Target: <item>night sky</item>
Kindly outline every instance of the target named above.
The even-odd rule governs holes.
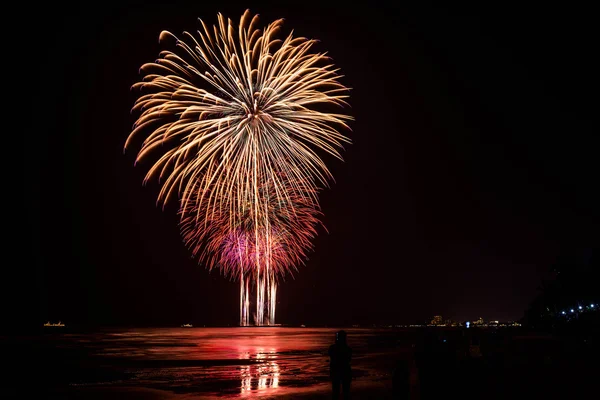
[[[346,147],[345,162],[328,160],[337,182],[320,197],[328,234],[322,229],[306,265],[279,286],[277,322],[295,324],[409,323],[426,320],[435,314],[459,320],[476,318],[518,320],[537,292],[541,279],[558,257],[574,257],[598,247],[600,218],[598,187],[598,99],[597,22],[591,10],[498,8],[492,9],[424,9],[334,6],[318,1],[296,6],[197,1],[154,3],[120,1],[115,6],[103,1],[87,9],[49,4],[15,17],[22,20],[19,39],[35,49],[23,65],[36,94],[29,96],[29,124],[25,124],[27,190],[24,203],[28,236],[19,267],[26,273],[23,296],[33,303],[29,317],[36,321],[59,320],[72,324],[121,325],[237,324],[239,312],[239,285],[197,264],[180,239],[175,200],[163,211],[155,205],[159,185],[156,179],[144,188],[141,183],[149,164],[133,166],[137,147],[123,154],[123,145],[137,116],[129,114],[136,96],[129,87],[141,78],[137,68],[159,56],[158,35],[163,28],[177,34],[198,29],[197,16],[212,24],[219,10],[236,21],[246,8],[261,15],[262,24],[284,17],[284,32],[321,40],[316,49],[328,51],[351,89],[352,145]]]

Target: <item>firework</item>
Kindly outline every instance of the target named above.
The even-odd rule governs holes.
[[[283,21],[279,19],[260,31],[256,28],[258,18],[245,11],[236,34],[232,22],[219,15],[217,24],[212,30],[201,21],[203,29],[195,36],[185,31],[181,40],[163,30],[160,40],[174,39],[176,51],[162,51],[158,60],[140,67],[146,74],[143,81],[132,85],[143,92],[132,109],[141,113],[125,144],[125,148],[142,132],[147,135],[136,158],[136,164],[156,150],[163,153],[150,168],[144,182],[157,175],[163,181],[158,201],[165,202],[176,191],[184,204],[189,200],[193,186],[207,190],[216,184],[226,193],[206,199],[213,208],[217,199],[232,199],[230,191],[240,187],[238,203],[252,203],[256,200],[255,183],[259,179],[269,180],[280,186],[278,196],[285,202],[281,174],[300,182],[326,186],[331,174],[315,150],[322,150],[341,159],[339,150],[347,138],[336,130],[336,126],[345,128],[349,116],[318,110],[318,105],[344,105],[348,89],[338,82],[339,76],[326,54],[309,52],[316,41],[289,36],[283,41],[274,38]]]
[[[249,280],[252,280],[257,291],[255,320],[260,326],[266,315],[268,324],[274,323],[277,280],[304,262],[307,252],[312,249],[312,240],[317,234],[316,226],[320,224],[318,210],[302,196],[296,195],[292,190],[287,195],[288,201],[284,208],[275,195],[272,182],[265,182],[257,190],[263,202],[259,205],[263,218],[257,218],[255,206],[249,205],[235,213],[238,224],[232,228],[229,213],[216,209],[209,212],[198,207],[207,206],[192,197],[188,209],[180,210],[182,235],[187,245],[199,260],[210,268],[219,267],[225,274],[240,281],[240,325],[247,325],[249,316],[249,302],[248,295],[250,288]],[[197,217],[211,215],[210,219]],[[193,192],[205,197],[205,193]],[[293,184],[288,180],[284,180],[289,185]]]
[[[256,279],[257,303],[265,302],[260,292],[276,293],[276,279],[303,259],[313,237],[318,202],[317,193],[332,177],[320,155],[327,153],[341,159],[340,149],[350,140],[337,130],[346,128],[351,116],[326,110],[345,105],[349,90],[339,82],[341,76],[326,54],[311,51],[316,41],[290,35],[281,40],[276,37],[284,21],[278,20],[258,30],[258,18],[245,11],[237,27],[219,13],[217,25],[211,28],[201,21],[202,29],[195,34],[184,32],[180,38],[164,30],[158,38],[162,44],[173,46],[171,50],[163,50],[156,61],[142,66],[143,80],[132,87],[141,92],[132,111],[140,114],[125,144],[125,149],[140,137],[144,137],[135,162],[153,158],[143,183],[157,177],[162,182],[157,202],[164,206],[171,197],[179,198],[184,239],[199,258],[235,276],[241,271],[241,303],[247,303],[249,279]]]
[[[232,198],[220,200],[218,204],[225,204],[222,208],[207,208],[207,202],[200,202],[201,198],[214,196],[205,190],[194,190],[191,199],[180,210],[182,237],[194,255],[210,268],[220,267],[225,274],[234,277],[240,265],[239,255],[233,255],[234,251],[243,250],[246,256],[242,265],[256,264],[255,255],[269,254],[270,259],[276,261],[275,274],[282,276],[294,269],[298,263],[302,263],[306,255],[306,251],[312,248],[312,240],[317,234],[320,213],[318,205],[309,200],[317,195],[309,189],[289,179],[281,179],[286,183],[284,187],[285,201],[281,201],[277,194],[278,187],[272,182],[264,181],[254,189],[260,202],[252,204],[244,204],[238,209],[233,210],[229,203],[239,204],[236,200],[238,193],[234,190]],[[302,194],[290,189],[291,187],[302,188]],[[210,189],[221,193],[218,187]],[[270,244],[264,249],[264,243]]]

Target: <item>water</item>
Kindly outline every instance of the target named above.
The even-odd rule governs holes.
[[[38,382],[48,393],[61,397],[86,398],[195,398],[267,398],[328,397],[330,392],[327,349],[333,342],[336,328],[289,328],[281,327],[237,328],[161,328],[105,330],[91,333],[80,333],[49,329],[50,333],[34,338],[21,338],[26,342],[19,345],[32,351],[30,356],[36,359]],[[411,346],[410,333],[387,330],[348,329],[348,343],[353,349],[353,390],[367,390],[370,394],[391,392],[391,377],[395,363],[406,356]]]

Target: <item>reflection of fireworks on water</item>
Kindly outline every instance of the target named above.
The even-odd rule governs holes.
[[[175,51],[161,51],[158,61],[141,66],[146,77],[133,87],[142,91],[133,110],[141,113],[126,142],[125,148],[139,135],[146,134],[135,163],[155,152],[160,155],[149,170],[144,181],[157,176],[163,181],[157,201],[165,204],[172,193],[179,195],[184,239],[190,248],[212,267],[217,266],[241,281],[241,324],[247,324],[250,283],[251,278],[257,291],[256,324],[265,323],[263,312],[267,303],[268,323],[274,323],[276,280],[303,259],[312,239],[318,206],[317,189],[326,185],[331,175],[317,151],[325,152],[341,159],[339,149],[348,139],[335,128],[346,127],[349,116],[317,109],[322,105],[344,106],[348,89],[338,82],[340,76],[325,54],[310,52],[315,41],[289,35],[283,41],[275,38],[283,20],[277,20],[261,30],[256,28],[258,18],[245,11],[237,28],[219,14],[218,24],[211,29],[202,22],[203,29],[195,36],[184,31],[182,40],[165,31],[160,34],[160,42],[175,44]]]

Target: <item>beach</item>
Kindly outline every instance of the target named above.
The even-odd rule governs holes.
[[[33,393],[50,398],[86,399],[178,399],[257,398],[263,399],[330,398],[328,346],[333,343],[337,328],[240,327],[220,328],[110,328],[91,331],[75,331],[67,329],[48,329],[41,334],[2,340],[4,352],[11,349],[22,359],[21,378],[9,383],[9,392],[19,398]],[[582,359],[579,353],[556,338],[523,333],[517,330],[481,331],[476,355],[471,351],[469,331],[462,329],[408,329],[348,328],[348,344],[352,347],[352,398],[432,398],[440,394],[469,396],[484,393],[486,398],[504,398],[546,393],[546,398],[586,391],[598,369],[591,361]]]

